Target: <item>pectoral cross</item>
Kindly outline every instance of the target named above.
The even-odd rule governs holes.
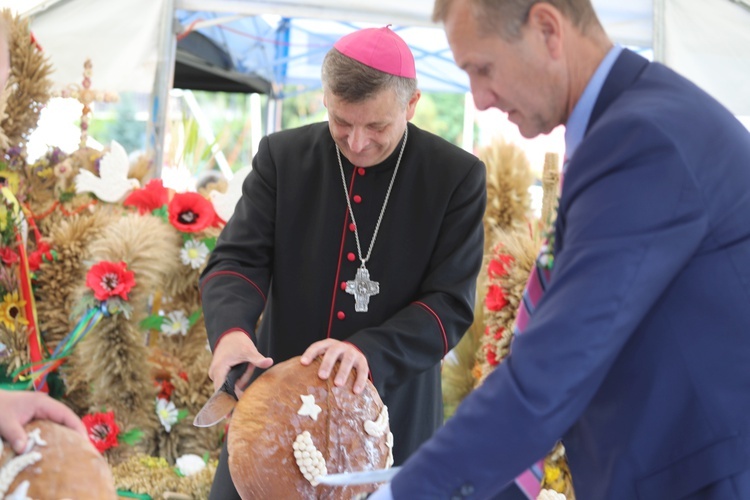
[[[367,312],[370,297],[379,293],[379,283],[370,280],[369,272],[364,265],[358,269],[354,280],[347,281],[345,291],[350,294],[354,295],[355,301],[355,312]]]

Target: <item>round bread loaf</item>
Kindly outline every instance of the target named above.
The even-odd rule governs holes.
[[[235,485],[242,499],[350,499],[353,495],[374,490],[376,485],[335,487],[318,484],[315,479],[318,475],[386,468],[392,464],[392,438],[388,424],[387,410],[373,385],[368,381],[364,391],[358,395],[353,393],[354,374],[350,375],[346,385],[337,388],[333,383],[333,375],[326,381],[317,376],[321,358],[304,367],[296,357],[272,367],[247,388],[234,410],[228,435],[229,469]]]
[[[14,476],[9,485],[0,485],[0,491],[7,487],[5,494],[9,495],[17,491],[25,480],[29,482],[26,497],[37,499],[114,500],[117,498],[113,477],[105,459],[85,437],[62,425],[47,420],[37,420],[24,425],[31,442],[36,434],[44,444],[35,444],[28,454],[17,456],[8,443],[4,443],[0,460],[1,475]],[[22,468],[17,474],[7,474],[11,470],[18,470],[21,465],[32,460],[37,460]]]

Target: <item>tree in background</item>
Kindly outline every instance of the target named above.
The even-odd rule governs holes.
[[[100,109],[98,109],[90,125],[89,134],[103,144],[108,144],[114,139],[123,146],[127,152],[131,152],[144,149],[145,145],[146,121],[137,119],[137,114],[141,105],[140,101],[146,101],[135,94],[127,92],[120,94],[119,102],[111,104],[102,104]]]
[[[419,127],[429,131],[456,145],[462,145],[463,130],[464,94],[444,93],[423,93],[418,105],[412,122]]]

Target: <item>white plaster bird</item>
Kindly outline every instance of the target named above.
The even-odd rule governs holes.
[[[252,169],[251,165],[238,170],[228,182],[227,192],[223,193],[215,190],[210,192],[209,196],[216,212],[223,221],[227,222],[233,214],[238,201],[242,195],[242,185],[245,179]]]
[[[129,166],[129,160],[126,151],[120,144],[113,140],[110,147],[110,151],[104,154],[100,161],[98,176],[87,170],[81,170],[75,177],[76,193],[92,192],[99,200],[111,203],[122,201],[131,190],[141,187],[137,179],[128,178]]]

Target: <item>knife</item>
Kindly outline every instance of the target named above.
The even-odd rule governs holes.
[[[235,393],[234,388],[236,382],[244,373],[250,363],[246,362],[234,366],[230,369],[222,386],[216,390],[194,418],[193,425],[197,427],[209,427],[214,425],[223,419],[232,411],[236,404],[238,399]]]
[[[399,471],[401,467],[397,466],[388,469],[384,469],[368,471],[340,473],[321,476],[314,478],[318,483],[335,486],[342,486],[386,482],[390,481]]]

